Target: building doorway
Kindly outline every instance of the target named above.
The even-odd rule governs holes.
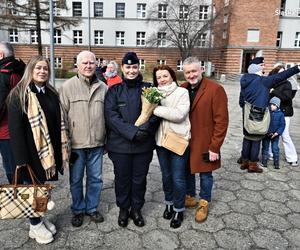
[[[241,74],[242,73],[247,73],[247,70],[249,66],[250,61],[256,57],[257,51],[258,50],[244,50],[243,53],[242,70]]]

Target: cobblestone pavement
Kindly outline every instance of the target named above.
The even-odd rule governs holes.
[[[28,237],[28,220],[0,220],[0,249],[7,249],[147,249],[300,249],[300,166],[292,168],[281,158],[281,170],[274,170],[271,166],[261,174],[250,174],[240,170],[236,162],[241,150],[241,111],[238,105],[239,87],[238,83],[227,83],[225,88],[229,98],[230,124],[227,136],[222,151],[223,167],[214,173],[215,183],[210,211],[207,221],[201,224],[194,222],[194,209],[186,210],[184,224],[178,229],[171,229],[168,222],[161,217],[164,209],[161,176],[156,155],[151,165],[148,178],[146,201],[143,211],[146,221],[146,226],[138,229],[131,220],[126,229],[120,228],[117,223],[118,209],[115,204],[114,185],[114,177],[111,162],[106,156],[104,160],[104,187],[101,198],[100,210],[105,218],[105,222],[96,224],[86,217],[83,225],[80,229],[71,227],[70,196],[67,174],[57,182],[52,196],[56,204],[55,209],[49,212],[49,218],[56,224],[58,232],[53,243],[45,246],[39,245]],[[299,92],[295,99],[295,115],[292,121],[291,133],[299,154],[300,151],[300,132],[299,128],[300,120],[300,96]],[[0,174],[0,180],[3,184],[5,179],[1,167]]]

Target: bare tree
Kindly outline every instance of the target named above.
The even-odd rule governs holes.
[[[48,31],[47,25],[45,24],[49,23],[49,0],[7,0],[0,4],[0,25],[7,29],[12,28],[16,28],[21,31],[28,31],[33,30],[37,31],[37,37],[38,51],[41,56],[42,54],[42,50],[41,31]],[[72,26],[75,26],[79,24],[80,20],[79,18],[69,17],[57,15],[54,15],[55,28],[64,29],[68,29]],[[57,10],[68,10],[66,3],[66,0],[54,0],[55,8]]]
[[[201,48],[206,51],[210,47],[211,35],[211,31],[214,22],[219,14],[215,13],[213,5],[204,0],[174,0],[170,1],[166,0],[159,0],[151,6],[148,16],[148,21],[153,25],[157,26],[157,30],[152,34],[150,36],[147,42],[151,46],[167,46],[176,47],[179,49],[182,60],[192,55],[195,48]]]

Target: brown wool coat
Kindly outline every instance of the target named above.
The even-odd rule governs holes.
[[[190,151],[190,163],[191,173],[209,172],[220,168],[221,164],[220,160],[212,163],[207,163],[203,161],[202,154],[209,150],[216,153],[220,153],[220,149],[225,138],[228,126],[228,111],[227,102],[228,102],[226,93],[223,87],[217,83],[204,77],[194,100],[190,113],[191,130]],[[182,87],[188,88],[188,83],[183,83]]]

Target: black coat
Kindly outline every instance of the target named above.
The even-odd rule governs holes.
[[[139,128],[133,124],[135,123],[140,114],[142,106],[141,101],[142,87],[150,87],[150,83],[143,82],[141,76],[139,76],[134,83],[125,80],[120,84],[112,86],[107,92],[105,100],[105,117],[107,129],[107,147],[108,151],[119,153],[141,153],[150,151],[155,148],[155,133],[159,125],[160,120],[155,115],[151,116],[148,122],[139,127],[150,135],[142,142],[137,142],[134,138]]]
[[[293,94],[291,83],[287,80],[282,82],[281,82],[275,86],[274,85],[274,90],[271,92],[270,97],[271,98],[275,96],[279,98],[281,101],[280,108],[282,112],[283,112],[285,116],[289,116],[289,117],[293,116],[293,104],[292,100],[294,96],[294,92]]]
[[[8,104],[8,112],[9,130],[11,138],[10,141],[16,164],[16,165],[29,164],[33,170],[38,179],[42,182],[46,181],[46,176],[37,153],[30,124],[27,115],[22,111],[19,100],[17,96],[13,96],[12,100]],[[47,87],[45,89],[45,94],[39,93],[34,84],[30,85],[32,91],[36,93],[40,104],[45,114],[51,142],[53,146],[56,166],[56,169],[62,172],[62,161],[61,138],[61,119],[59,99],[58,95],[54,91]],[[58,180],[57,171],[55,175],[51,180]]]

